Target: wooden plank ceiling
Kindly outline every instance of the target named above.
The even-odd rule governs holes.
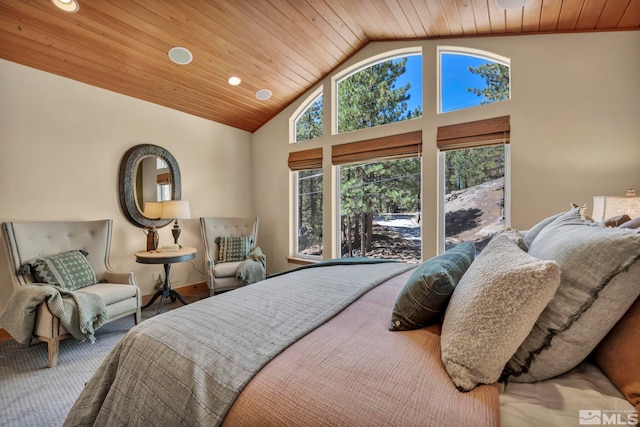
[[[640,0],[528,0],[524,7],[506,10],[497,6],[494,0],[126,0],[80,0],[80,10],[75,13],[62,12],[48,0],[0,0],[0,54],[1,58],[252,132],[256,130],[370,41],[588,31],[638,30],[640,26]],[[194,59],[189,65],[176,65],[169,60],[167,53],[172,46],[184,46],[193,53]],[[274,95],[267,101],[256,100],[256,90],[269,89]],[[226,82],[230,76],[239,76],[243,82],[235,88]]]

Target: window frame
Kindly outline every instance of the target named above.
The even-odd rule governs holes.
[[[345,69],[331,77],[331,101],[330,105],[331,131],[331,136],[345,134],[365,130],[370,128],[358,129],[340,133],[338,130],[338,109],[338,86],[340,82],[365,69],[385,61],[411,56],[420,55],[422,58],[421,85],[423,93],[422,111],[424,111],[424,56],[422,46],[413,46],[404,48],[396,49],[372,56]],[[395,124],[403,122],[389,123],[390,124]],[[323,106],[326,110],[327,105]]]
[[[422,130],[397,134],[393,134],[389,136],[334,145],[332,147],[332,155],[333,179],[335,187],[335,207],[332,217],[334,224],[334,253],[341,257],[342,234],[341,179],[341,170],[342,166],[412,158],[420,159],[420,200],[424,200],[424,165],[422,159]],[[421,258],[424,254],[424,242],[422,241],[424,230],[422,222],[420,228],[421,241],[420,248]],[[421,202],[420,208],[421,216],[423,207]],[[384,151],[388,148],[392,151]]]
[[[510,148],[511,134],[510,115],[502,116],[438,127],[437,131],[436,144],[438,151],[438,196],[437,200],[438,212],[438,253],[443,253],[446,248],[446,229],[445,206],[444,198],[446,194],[446,184],[445,180],[446,166],[446,152],[461,149],[476,148],[499,145],[504,145],[504,202],[503,211],[504,225],[509,227],[511,218],[510,157]]]
[[[436,49],[437,73],[436,79],[437,89],[437,114],[445,114],[463,110],[470,108],[475,108],[483,105],[480,105],[443,112],[442,107],[442,54],[449,54],[474,57],[491,61],[507,66],[509,69],[509,96],[508,100],[512,99],[512,81],[511,77],[512,71],[511,62],[510,58],[491,52],[483,50],[459,46],[439,45]]]
[[[289,143],[292,144],[302,142],[311,141],[322,138],[324,135],[324,112],[326,109],[325,101],[323,95],[324,93],[322,84],[313,91],[311,93],[301,105],[294,111],[289,120]],[[316,138],[297,141],[297,124],[299,119],[321,96],[323,97],[322,118],[322,122],[323,136]]]

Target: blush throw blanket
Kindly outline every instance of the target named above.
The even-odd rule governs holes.
[[[99,296],[91,293],[69,291],[58,287],[46,285],[26,285],[21,287],[13,293],[0,316],[0,326],[7,330],[16,341],[22,344],[28,343],[33,335],[37,306],[45,302],[51,313],[60,319],[60,322],[73,337],[80,341],[88,340],[93,343],[95,339],[94,332],[107,321],[108,313],[104,302]]]
[[[240,392],[262,367],[290,345],[330,319],[366,292],[389,279],[416,266],[396,262],[314,268],[296,271],[206,299],[152,318],[131,329],[107,357],[88,383],[71,410],[65,422],[65,426],[88,425],[106,426],[127,425],[219,425]]]

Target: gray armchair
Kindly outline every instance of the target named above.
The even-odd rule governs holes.
[[[219,255],[219,244],[215,241],[220,237],[232,237],[251,236],[252,240],[250,249],[255,249],[257,243],[259,219],[257,217],[243,218],[224,218],[200,217],[202,235],[205,252],[205,263],[207,278],[207,283],[209,287],[211,297],[217,292],[234,289],[242,286],[242,282],[236,277],[236,273],[241,261],[220,262]]]
[[[79,249],[88,252],[87,259],[95,273],[98,283],[79,289],[78,292],[85,292],[98,295],[105,303],[108,314],[107,322],[133,314],[135,325],[141,321],[141,295],[135,281],[133,272],[117,272],[112,270],[109,264],[109,256],[112,227],[112,220],[104,220],[63,222],[7,222],[2,224],[4,239],[9,257],[10,269],[15,273],[11,275],[15,290],[26,285],[33,284],[34,280],[32,274],[23,274],[19,272],[22,266],[33,259]],[[37,305],[33,337],[48,343],[49,368],[57,365],[59,342],[71,335],[61,323],[59,318],[52,314],[45,302]]]

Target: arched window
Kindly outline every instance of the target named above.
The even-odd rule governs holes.
[[[294,119],[294,137],[293,141],[296,142],[311,140],[322,137],[323,133],[322,129],[323,125],[322,117],[323,109],[323,94],[321,89],[310,97],[312,99],[307,103],[306,103],[302,110]]]
[[[492,53],[478,50],[458,47],[440,46],[438,50],[439,66],[439,112],[444,113],[510,99],[510,63],[509,59]]]
[[[368,62],[364,65],[357,65],[335,80],[335,89],[337,96],[335,133],[342,133],[422,117],[422,52],[412,49],[387,55],[382,58],[376,58],[375,62]]]

